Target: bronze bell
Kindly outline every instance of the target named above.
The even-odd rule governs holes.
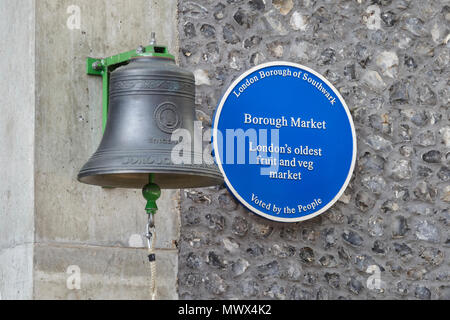
[[[79,182],[107,187],[130,188],[141,188],[149,182],[149,174],[151,174],[153,181],[163,189],[204,187],[223,183],[223,177],[215,164],[195,164],[193,160],[189,163],[176,164],[172,161],[171,153],[177,142],[171,139],[172,133],[178,129],[186,129],[194,138],[195,104],[195,81],[192,73],[177,66],[173,57],[169,54],[165,54],[166,47],[151,46],[152,52],[143,53],[142,46],[138,55],[130,58],[128,63],[117,68],[110,73],[108,111],[107,121],[103,137],[98,149],[80,171],[78,177]],[[188,158],[192,159],[202,155],[194,154],[193,148]]]

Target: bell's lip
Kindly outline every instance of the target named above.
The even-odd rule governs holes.
[[[140,189],[148,183],[148,175],[152,172],[154,183],[159,185],[161,189],[184,189],[209,187],[224,184],[224,179],[219,171],[211,172],[209,169],[207,172],[201,171],[203,169],[195,170],[189,169],[189,171],[163,170],[157,168],[150,170],[146,169],[138,170],[104,170],[92,172],[82,170],[78,175],[77,180],[82,183],[104,187],[115,188]]]

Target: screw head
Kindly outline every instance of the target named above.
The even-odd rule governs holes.
[[[136,53],[139,54],[145,53],[145,47],[143,47],[142,45],[140,46],[136,49]]]
[[[96,61],[92,64],[92,68],[97,71],[101,71],[103,68],[103,66],[101,62],[100,61]]]

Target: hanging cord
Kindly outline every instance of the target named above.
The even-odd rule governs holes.
[[[156,229],[154,225],[153,218],[153,214],[149,212],[149,219],[147,225],[146,235],[148,247],[148,258],[150,263],[151,277],[150,291],[152,300],[156,300],[157,295],[156,276],[156,256],[154,250],[154,244],[156,240]]]
[[[154,249],[154,245],[156,240],[156,230],[154,222],[154,216],[158,209],[156,201],[161,195],[161,189],[157,184],[153,182],[154,178],[153,174],[149,174],[149,183],[143,187],[142,193],[145,199],[147,200],[146,211],[148,215],[148,221],[146,231],[146,235],[148,247],[148,258],[150,263],[151,275],[151,299],[155,301],[157,296],[156,273],[156,257]]]

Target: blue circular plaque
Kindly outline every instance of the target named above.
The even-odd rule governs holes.
[[[268,219],[283,222],[296,222],[312,218],[326,211],[341,197],[349,182],[355,165],[356,151],[356,135],[351,115],[345,102],[334,86],[318,73],[304,66],[287,62],[269,62],[255,67],[241,75],[228,89],[218,105],[213,124],[213,144],[215,159],[225,179],[226,184],[235,197],[251,211]]]

